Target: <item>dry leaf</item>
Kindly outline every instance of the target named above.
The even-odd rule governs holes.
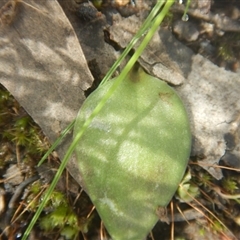
[[[114,63],[120,54],[110,45],[106,43],[104,35],[104,30],[108,24],[107,20],[104,14],[97,11],[90,1],[86,2],[86,4],[74,4],[74,1],[58,0],[61,6],[72,25],[82,47],[85,56],[88,62],[92,63],[93,67],[91,69],[94,75],[94,79],[101,80]]]
[[[42,129],[52,142],[58,137],[60,132],[74,119],[85,97],[83,92],[91,86],[93,79],[89,70],[84,56],[77,38],[69,22],[57,1],[53,0],[49,1],[45,0],[38,1],[28,0],[17,3],[16,11],[10,24],[2,24],[0,31],[0,83],[5,86],[26,110],[34,120]],[[61,159],[71,141],[71,135],[59,148],[58,152]],[[69,171],[78,182],[79,175],[73,161],[69,165]],[[1,1],[1,6],[5,3]]]

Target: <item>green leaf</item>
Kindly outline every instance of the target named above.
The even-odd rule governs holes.
[[[191,136],[188,118],[184,106],[174,90],[164,82],[147,74],[141,69],[133,69],[121,83],[99,112],[85,131],[76,149],[80,171],[83,181],[83,187],[87,191],[107,229],[113,239],[143,239],[158,221],[156,211],[159,206],[163,207],[168,204],[175,192],[185,172],[191,147]],[[74,134],[78,134],[85,122],[101,100],[118,79],[116,78],[107,82],[90,95],[83,105],[76,120]]]
[[[71,227],[71,226],[67,226],[63,228],[61,232],[61,234],[64,238],[65,236],[65,239],[70,239],[70,240],[74,239],[74,235],[75,237],[78,233],[77,229]]]

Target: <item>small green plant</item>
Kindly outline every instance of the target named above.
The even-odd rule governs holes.
[[[222,185],[225,190],[231,194],[233,194],[237,191],[236,190],[240,189],[238,187],[238,185],[235,178],[233,177],[226,177],[228,178],[224,178],[222,182]]]
[[[49,232],[58,229],[59,233],[67,239],[74,239],[78,234],[80,230],[78,226],[78,219],[72,208],[70,206],[67,200],[64,195],[60,192],[54,191],[52,194],[50,199],[46,206],[47,207],[54,210],[39,219],[39,225],[44,231]]]
[[[189,170],[185,175],[185,176],[180,184],[180,185],[177,192],[177,196],[180,200],[181,201],[186,203],[191,201],[200,194],[199,189],[191,180],[191,172]]]
[[[218,52],[218,56],[222,59],[226,61],[233,60],[234,58],[234,54],[233,54],[231,45],[230,45],[226,43],[220,43],[220,44],[217,50]]]
[[[202,170],[199,174],[198,179],[198,184],[201,186],[205,187],[209,187],[210,183],[212,182],[213,178],[208,172],[204,171],[202,173]]]
[[[46,139],[41,130],[31,118],[13,97],[7,90],[0,86],[0,130],[1,128],[0,139],[1,142],[0,147],[0,167],[3,168],[16,159],[19,165],[21,161],[21,168],[29,167],[36,165],[36,163],[43,155],[47,150],[49,148],[49,144]],[[31,174],[29,170],[29,176]]]
[[[1,95],[0,104],[1,108],[0,113],[0,127],[4,129],[4,130],[0,136],[3,141],[11,142],[15,144],[19,147],[23,147],[23,148],[27,149],[29,154],[36,154],[40,155],[47,151],[48,147],[49,147],[48,143],[44,139],[43,135],[38,127],[19,105],[13,97],[4,89],[0,89],[0,97]]]

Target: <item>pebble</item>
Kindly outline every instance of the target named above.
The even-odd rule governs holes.
[[[199,36],[199,32],[197,27],[194,23],[187,21],[178,20],[173,23],[173,32],[177,35],[179,39],[185,40],[189,42],[195,41],[197,40]]]

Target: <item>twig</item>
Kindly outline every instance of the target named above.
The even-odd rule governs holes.
[[[240,199],[240,194],[232,194],[234,195],[222,193],[221,189],[220,188],[216,186],[216,187],[213,188],[214,191],[223,198],[226,199],[236,199],[234,200],[239,199]]]
[[[37,175],[35,176],[34,176],[30,178],[29,178],[24,181],[17,187],[15,192],[10,200],[8,205],[8,209],[6,215],[6,223],[8,224],[10,221],[11,216],[16,202],[22,193],[26,186],[27,186],[32,183],[38,179],[39,179],[39,176]]]

